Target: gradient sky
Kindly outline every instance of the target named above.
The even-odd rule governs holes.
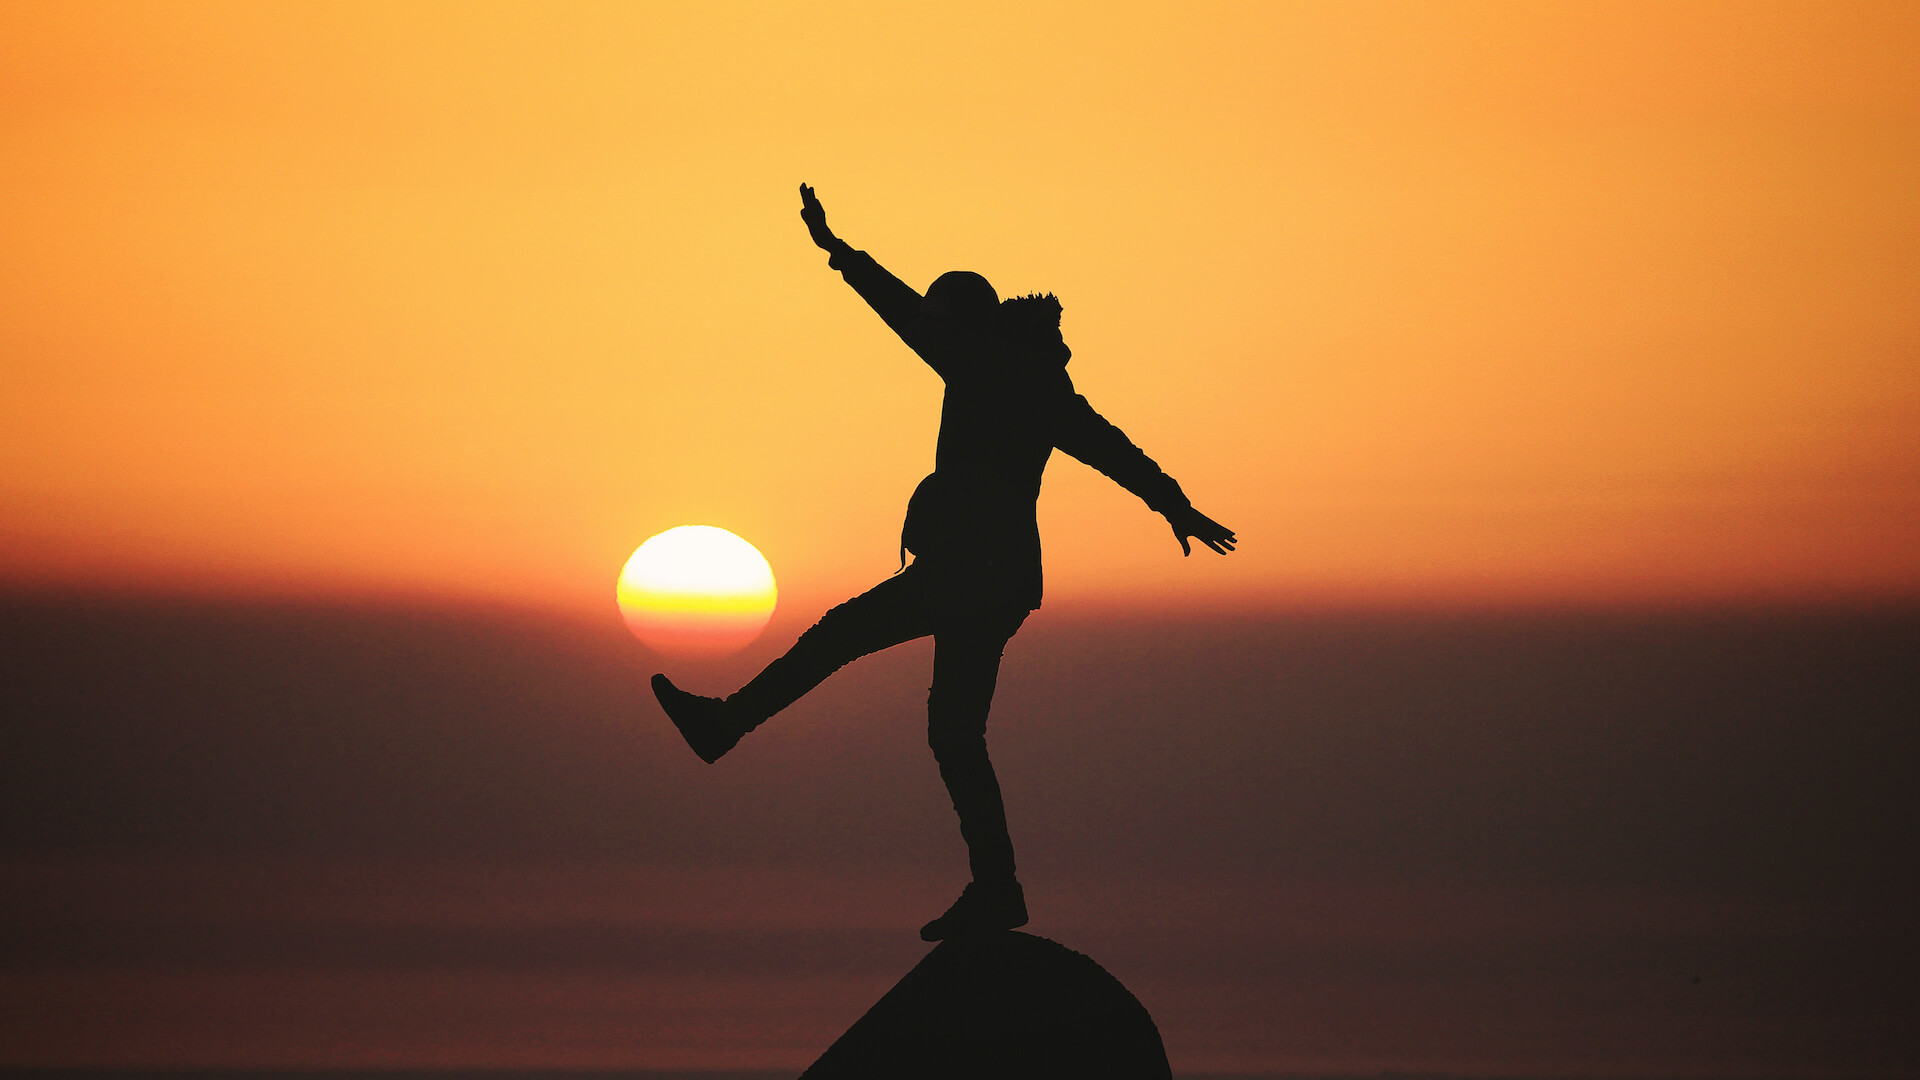
[[[1920,14],[1912,4],[966,4],[18,4],[0,9],[0,1065],[802,1067],[924,952],[912,929],[951,900],[965,861],[921,728],[930,646],[919,641],[852,665],[711,769],[688,754],[645,690],[656,665],[614,611],[614,577],[638,543],[672,525],[717,524],[759,545],[781,583],[773,627],[739,656],[668,668],[701,693],[736,686],[823,609],[891,572],[907,494],[931,466],[941,388],[807,243],[795,188],[816,184],[835,230],[919,287],[953,267],[1062,297],[1076,385],[1244,541],[1237,554],[1183,558],[1158,518],[1087,467],[1058,459],[1041,500],[1050,600],[1009,647],[991,730],[1038,931],[1103,961],[1153,1010],[1177,1068],[1460,1075],[1898,1077],[1914,1062],[1920,674]]]
[[[766,551],[789,602],[815,611],[891,570],[903,500],[930,463],[940,387],[825,265],[797,220],[797,182],[817,184],[836,229],[918,287],[953,266],[982,270],[1006,292],[1060,293],[1078,386],[1247,542],[1234,558],[1179,560],[1161,522],[1089,469],[1057,462],[1041,504],[1053,597],[1134,603],[1202,597],[1251,603],[1613,601],[1920,594],[1920,19],[1909,5],[969,5],[965,13],[897,5],[7,5],[0,19],[0,551],[11,579],[308,592],[476,594],[599,612],[627,553],[653,532],[686,522],[727,526]]]

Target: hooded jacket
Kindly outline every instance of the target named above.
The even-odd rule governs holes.
[[[916,565],[942,574],[975,601],[1030,610],[1041,605],[1043,577],[1036,509],[1044,468],[1056,448],[1101,471],[1162,514],[1190,505],[1177,483],[1075,391],[1065,369],[1071,354],[1060,331],[1061,305],[1051,294],[1006,300],[985,324],[940,333],[921,318],[922,296],[865,254],[843,243],[831,253],[830,265],[946,383],[933,473],[923,479],[910,500],[901,545],[916,556]]]

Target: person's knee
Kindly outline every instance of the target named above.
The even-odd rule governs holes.
[[[937,760],[956,760],[985,755],[986,710],[943,708],[935,695],[929,703],[928,742]]]
[[[817,648],[848,640],[856,635],[861,623],[853,602],[849,601],[829,609],[816,623],[801,634],[795,645]]]
[[[928,742],[937,762],[944,765],[977,763],[989,759],[983,733],[945,731],[935,728],[929,728]]]

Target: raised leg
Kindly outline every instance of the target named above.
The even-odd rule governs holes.
[[[726,699],[727,714],[746,732],[793,703],[853,659],[932,633],[933,624],[921,586],[911,569],[828,611],[814,626],[801,635],[792,648],[769,665],[737,693]]]

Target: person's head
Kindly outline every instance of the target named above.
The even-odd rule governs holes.
[[[923,299],[921,310],[922,318],[934,324],[951,327],[978,326],[993,316],[999,305],[998,295],[990,283],[981,275],[967,271],[951,271],[942,275],[930,285]]]

